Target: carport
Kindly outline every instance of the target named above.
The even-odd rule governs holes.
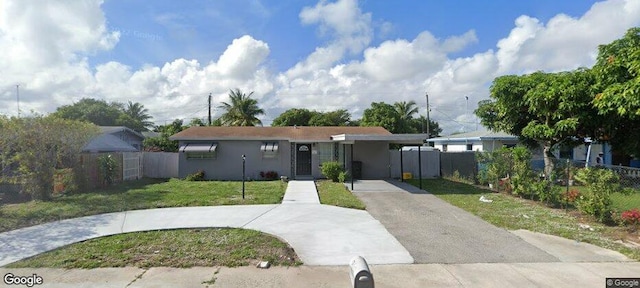
[[[387,153],[389,144],[410,145],[418,145],[418,162],[420,186],[422,186],[422,175],[421,166],[422,162],[420,148],[425,142],[427,138],[427,134],[401,134],[379,135],[346,134],[345,134],[331,136],[331,140],[343,146],[345,152],[347,151],[347,146],[350,152],[348,157],[346,152],[343,155],[343,164],[345,168],[349,167],[348,171],[350,176],[350,183],[352,191],[354,187],[354,165],[353,165],[356,153],[360,153],[354,147],[359,143],[377,143],[382,142],[387,144]],[[400,175],[404,174],[403,173],[402,152],[400,154]],[[369,153],[369,151],[361,151],[361,153]],[[350,165],[347,165],[347,157],[349,160]]]

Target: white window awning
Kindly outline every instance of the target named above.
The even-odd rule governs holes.
[[[278,143],[276,142],[263,142],[261,146],[261,152],[277,152],[278,150]]]
[[[217,147],[217,143],[189,143],[180,147],[179,150],[181,152],[215,152]]]

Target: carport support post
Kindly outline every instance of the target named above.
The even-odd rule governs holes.
[[[243,162],[242,169],[242,198],[244,201],[245,197],[245,175],[246,167],[245,163],[246,157],[243,153],[242,158],[242,164]]]
[[[418,165],[419,183],[419,188],[422,189],[422,169],[421,152],[421,145],[419,145],[418,148],[418,159],[419,165]]]
[[[403,159],[403,146],[401,146],[400,149],[400,173],[401,171],[400,178],[401,182],[404,182],[404,178]]]
[[[353,170],[354,152],[354,146],[355,142],[352,144],[351,145],[351,165],[351,178],[351,189],[353,192],[354,188],[354,175]]]

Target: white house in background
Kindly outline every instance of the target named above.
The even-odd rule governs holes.
[[[501,132],[483,131],[474,131],[472,132],[464,133],[441,137],[431,138],[427,140],[435,148],[443,152],[477,151],[485,151],[490,152],[505,147],[513,147],[519,143],[518,137],[513,135]]]

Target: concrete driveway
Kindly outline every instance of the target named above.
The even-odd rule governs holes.
[[[588,244],[579,243],[558,237],[521,231],[514,233],[492,225],[475,216],[409,184],[393,180],[359,181],[354,186],[354,193],[366,204],[368,212],[382,223],[410,253],[417,263],[513,263],[558,262],[568,259],[579,259],[583,261],[629,261],[624,255]],[[579,257],[574,255],[584,255]]]
[[[0,266],[70,244],[94,238],[123,233],[167,229],[221,227],[228,227],[252,229],[276,235],[290,244],[305,265],[347,265],[354,256],[364,256],[370,264],[394,264],[413,263],[413,259],[405,248],[386,230],[382,224],[365,211],[338,207],[320,204],[313,181],[290,181],[282,204],[272,205],[249,205],[169,208],[140,210],[104,214],[64,220],[0,233]]]

